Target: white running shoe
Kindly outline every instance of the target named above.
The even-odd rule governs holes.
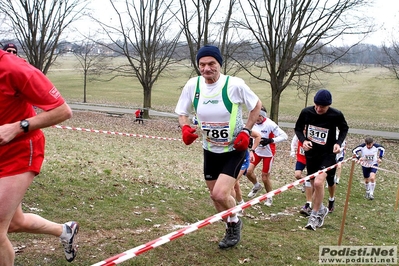
[[[367,199],[371,200],[374,200],[374,196],[373,193],[369,193],[369,198]]]
[[[320,222],[321,217],[317,215],[311,214],[308,219],[308,222],[306,226],[304,227],[307,229],[315,231],[318,226],[318,225]]]
[[[317,214],[319,217],[317,227],[321,227],[324,223],[324,219],[327,215],[329,212],[327,207],[323,206],[324,208],[319,210]]]
[[[300,213],[306,216],[306,217],[311,215],[312,210],[309,203],[307,203],[301,208]]]
[[[365,197],[366,199],[370,199],[370,190],[366,190]]]
[[[64,248],[65,257],[68,262],[72,262],[76,256],[77,254],[77,249],[76,240],[75,236],[77,235],[79,229],[79,225],[77,222],[71,221],[64,224],[67,233],[67,237],[65,238],[60,238],[62,244]]]
[[[265,205],[269,207],[272,206],[273,199],[274,198],[271,197],[267,198],[264,204]]]
[[[258,186],[254,185],[252,189],[248,195],[249,198],[253,198],[263,187],[259,184]]]

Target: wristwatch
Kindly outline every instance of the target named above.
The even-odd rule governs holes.
[[[247,128],[243,128],[242,131],[246,131],[247,132],[250,137],[252,132],[251,130]]]
[[[20,120],[20,124],[21,130],[22,128],[25,133],[29,132],[29,121],[27,120],[22,120],[21,122]]]

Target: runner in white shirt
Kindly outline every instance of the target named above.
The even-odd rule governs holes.
[[[204,178],[216,210],[220,212],[233,208],[237,203],[231,194],[245,157],[245,153],[248,148],[251,130],[258,116],[262,103],[241,78],[227,76],[220,73],[223,60],[219,48],[207,44],[197,52],[197,62],[201,73],[200,77],[191,78],[184,87],[176,107],[175,111],[179,116],[179,123],[182,130],[182,140],[187,145],[192,144],[198,136],[196,132],[197,129],[203,134],[204,166]],[[226,234],[218,246],[223,249],[234,246],[240,241],[241,235],[242,221],[235,213],[226,218]],[[191,127],[189,117],[194,110],[198,120],[198,128]],[[245,125],[242,118],[242,104],[250,111]]]
[[[365,143],[363,143],[354,148],[352,152],[358,159],[367,165],[362,165],[362,169],[364,178],[366,192],[365,197],[367,199],[374,200],[374,192],[376,184],[375,180],[378,164],[382,162],[382,159],[385,153],[385,149],[382,145],[375,143],[372,137],[365,137]]]
[[[254,150],[252,150],[255,159],[251,163],[247,171],[247,178],[253,183],[253,187],[251,191],[248,195],[248,197],[254,197],[262,188],[262,187],[257,180],[257,178],[254,172],[255,167],[262,161],[263,166],[262,169],[262,180],[266,190],[268,192],[272,191],[272,186],[270,178],[270,173],[272,166],[273,160],[275,153],[275,144],[283,141],[288,139],[287,134],[273,121],[267,117],[266,109],[262,107],[258,118],[252,130],[260,133],[262,138],[259,146]],[[272,197],[266,198],[265,205],[268,206],[272,206]]]

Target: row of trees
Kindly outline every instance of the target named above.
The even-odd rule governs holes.
[[[72,22],[80,19],[84,16],[89,16],[99,30],[93,34],[82,34],[84,41],[80,47],[90,47],[99,46],[111,51],[113,55],[126,57],[126,64],[112,70],[121,75],[126,75],[137,79],[142,86],[144,97],[143,108],[151,108],[151,94],[153,85],[169,66],[183,59],[189,59],[194,75],[200,74],[195,61],[197,50],[204,44],[218,44],[224,57],[223,73],[233,75],[240,71],[246,71],[253,77],[265,83],[265,89],[271,88],[271,103],[270,116],[274,121],[278,121],[280,97],[289,84],[296,83],[302,90],[309,91],[318,73],[331,70],[330,65],[346,60],[368,34],[375,30],[371,20],[364,14],[357,11],[368,6],[369,0],[276,0],[272,1],[246,0],[178,0],[133,0],[109,1],[114,20],[105,21],[86,10],[86,1],[80,0],[47,1],[45,0],[19,1],[0,0],[0,6],[2,25],[9,25],[9,30],[20,43],[29,62],[46,73],[58,55],[57,51],[63,33]],[[101,59],[90,57],[90,49],[81,49],[78,53],[85,70],[92,64],[98,64]],[[348,46],[336,45],[337,41],[347,35],[358,36],[357,41]],[[390,49],[385,47],[389,59],[396,58]],[[396,62],[389,60],[389,65],[397,66]],[[182,50],[181,43],[185,44]]]

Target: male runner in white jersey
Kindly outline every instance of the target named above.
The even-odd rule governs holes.
[[[356,158],[366,164],[362,165],[362,169],[364,178],[366,192],[365,197],[366,199],[373,200],[374,198],[374,192],[376,184],[375,180],[378,164],[382,162],[382,159],[385,153],[385,149],[381,144],[375,143],[372,137],[366,137],[365,142],[359,145],[352,151]]]
[[[254,172],[255,167],[262,161],[262,169],[261,178],[267,192],[269,192],[272,190],[272,186],[270,178],[270,174],[276,150],[275,144],[284,141],[288,139],[287,134],[273,121],[269,118],[267,116],[266,108],[262,107],[256,123],[253,128],[253,131],[259,132],[261,136],[261,140],[257,148],[250,151],[253,153],[255,159],[251,163],[247,171],[247,178],[251,181],[253,185],[252,189],[248,195],[248,197],[254,197],[258,191],[263,187],[258,183],[257,178]],[[265,205],[269,207],[272,205],[272,197],[268,197],[265,202]]]
[[[303,144],[303,148],[305,152],[307,168],[307,173],[312,174],[335,164],[335,160],[336,154],[340,152],[341,145],[345,139],[349,128],[343,114],[338,110],[329,106],[332,104],[332,95],[328,90],[322,89],[317,92],[314,98],[314,106],[307,107],[302,110],[297,120],[295,127],[295,132],[298,138]],[[317,175],[312,181],[314,190],[313,201],[313,208],[307,224],[305,227],[311,230],[315,230],[323,225],[325,216],[328,214],[328,208],[323,205],[325,178],[331,187],[334,183],[335,168],[330,170]],[[336,131],[338,127],[339,135],[336,139]]]
[[[262,105],[257,95],[240,78],[226,76],[220,72],[223,61],[220,51],[216,46],[206,45],[197,52],[197,62],[202,76],[191,78],[185,85],[178,101],[175,111],[179,116],[179,123],[182,130],[182,141],[188,146],[199,136],[195,133],[197,129],[203,134],[204,167],[204,178],[214,205],[218,213],[234,207],[237,203],[231,193],[245,157],[245,153],[248,147],[251,130],[258,116]],[[226,225],[226,234],[218,246],[223,249],[235,246],[240,240],[241,236],[242,220],[234,213],[225,219]],[[189,117],[194,110],[198,120],[198,128],[191,128]],[[245,125],[242,118],[242,104],[249,110],[249,115]]]

